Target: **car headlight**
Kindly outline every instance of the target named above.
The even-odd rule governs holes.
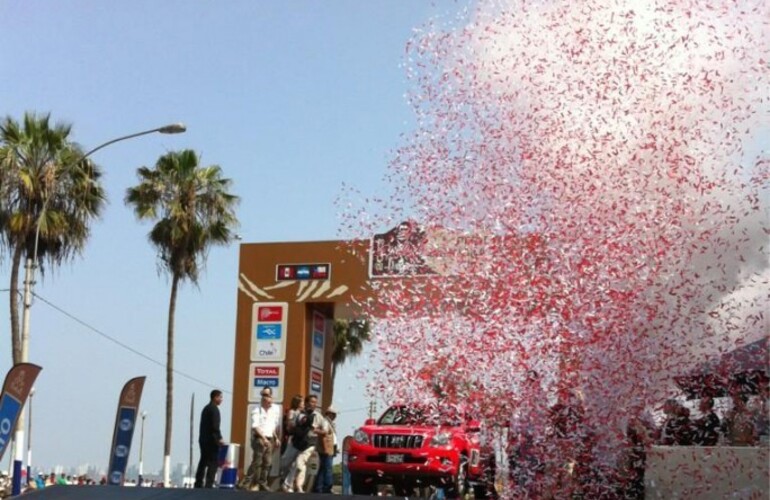
[[[450,435],[442,432],[443,433],[436,433],[431,440],[431,446],[444,446],[449,444]]]
[[[354,439],[357,443],[362,444],[369,444],[369,437],[367,433],[360,429],[357,429],[354,434]]]

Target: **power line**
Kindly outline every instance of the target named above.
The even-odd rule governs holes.
[[[114,338],[88,323],[63,309],[35,292],[31,292],[33,296],[61,314],[81,325],[105,339],[135,354],[152,363],[164,368],[166,367],[165,363],[159,361],[128,345]],[[174,368],[173,372],[183,377],[213,389],[219,389],[219,387],[206,382]],[[341,413],[350,413],[367,410],[371,410],[371,404],[370,407],[365,407],[337,410]],[[232,395],[231,391],[220,389],[225,393]],[[6,289],[0,289],[0,291],[9,291]]]
[[[359,407],[361,408],[342,409],[338,410],[339,414],[350,413],[362,411],[364,411],[368,409],[368,407]]]
[[[159,361],[149,356],[114,338],[68,312],[36,293],[32,292],[32,295],[43,302],[50,307],[67,317],[102,337],[127,350],[161,367],[165,368],[166,364]],[[233,394],[229,391],[225,390],[194,377],[176,369],[172,369],[173,372],[185,378],[213,389],[219,389],[228,394]]]

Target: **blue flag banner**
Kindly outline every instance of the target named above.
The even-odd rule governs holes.
[[[121,393],[118,406],[113,436],[108,473],[108,484],[120,486],[124,483],[136,421],[144,383],[146,377],[135,377],[126,383]]]
[[[32,387],[42,367],[28,363],[20,363],[13,366],[7,373],[0,398],[0,460],[1,460],[8,444],[12,439],[17,420],[21,412]]]

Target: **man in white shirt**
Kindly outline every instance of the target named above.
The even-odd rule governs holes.
[[[280,406],[272,404],[272,390],[268,386],[261,391],[261,404],[253,409],[251,415],[251,445],[253,452],[253,458],[246,475],[239,484],[239,488],[254,491],[270,491],[267,484],[268,476],[272,466],[273,449],[279,441],[279,436],[281,421]]]

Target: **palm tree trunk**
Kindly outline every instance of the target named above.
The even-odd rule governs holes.
[[[18,286],[19,272],[23,249],[22,245],[18,245],[14,250],[12,260],[12,266],[10,280],[10,288],[9,292],[10,298],[10,314],[11,324],[12,346],[12,360],[14,364],[21,362],[21,351],[19,327],[19,295]]]
[[[165,486],[170,488],[170,462],[172,427],[173,391],[173,363],[174,341],[174,321],[178,284],[180,279],[178,274],[174,273],[172,280],[172,285],[169,306],[167,341],[167,366],[166,381],[167,385],[166,404],[165,438],[164,447],[163,477]]]

